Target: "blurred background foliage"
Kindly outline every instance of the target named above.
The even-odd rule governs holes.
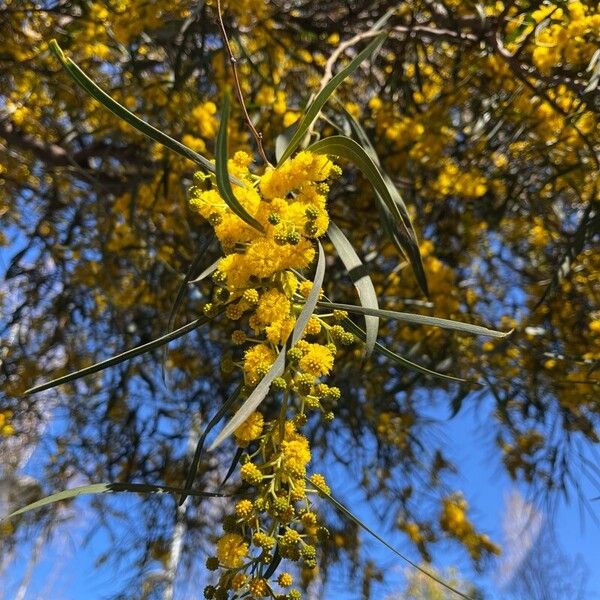
[[[350,168],[331,190],[329,210],[369,267],[382,307],[455,319],[516,331],[509,339],[492,342],[436,329],[384,322],[379,335],[387,347],[431,369],[482,382],[483,386],[451,384],[402,369],[379,354],[358,370],[359,347],[340,358],[333,382],[344,394],[327,432],[316,422],[310,432],[318,460],[360,482],[369,501],[383,501],[396,526],[427,561],[435,558],[436,542],[454,539],[479,566],[497,547],[469,516],[467,501],[455,487],[461,464],[451,464],[438,441],[444,418],[460,418],[465,405],[490,413],[487,422],[508,474],[548,502],[577,490],[583,476],[598,480],[598,466],[588,459],[598,441],[600,382],[599,126],[600,16],[595,2],[364,1],[228,0],[223,5],[248,108],[272,158],[276,136],[296,122],[311,93],[358,52],[379,16],[396,7],[386,26],[391,33],[381,51],[340,88],[315,127],[315,136],[344,129],[343,109],[361,121],[409,208],[420,237],[431,297],[423,297],[409,267],[382,237],[369,184]],[[181,485],[197,434],[235,384],[219,369],[232,327],[224,320],[170,345],[164,386],[160,350],[84,380],[30,398],[20,395],[29,387],[163,335],[179,285],[210,231],[186,201],[194,165],[148,140],[76,88],[47,48],[51,37],[112,96],[141,117],[202,154],[212,157],[221,94],[231,81],[212,2],[181,0],[5,0],[0,7],[0,236],[3,247],[1,302],[0,501],[8,509],[78,482],[135,481]],[[134,560],[130,583],[146,598],[172,584],[177,563],[182,569],[205,556],[224,504],[194,499],[184,511],[174,511],[172,500],[155,497],[141,505],[131,537],[108,558]],[[332,522],[332,545],[317,575],[323,579],[336,561],[349,561],[367,580],[374,567],[358,548],[358,531]],[[35,529],[51,527],[58,517],[54,508],[3,526],[1,545],[8,551]],[[330,262],[326,294],[338,301],[356,301],[342,263]],[[203,457],[198,481],[210,486],[227,469],[231,447]],[[238,108],[230,125],[231,149],[255,150]],[[198,317],[202,287],[190,288],[176,318],[178,326]],[[34,448],[44,457],[36,479],[19,473]],[[148,580],[148,568],[162,564],[161,577]],[[219,255],[215,243],[207,252],[207,265]]]

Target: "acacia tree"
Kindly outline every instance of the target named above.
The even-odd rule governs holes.
[[[216,2],[124,0],[59,2],[8,2],[2,9],[0,152],[2,242],[9,249],[3,290],[1,443],[11,452],[45,442],[44,494],[64,489],[72,480],[130,482],[203,489],[234,462],[260,456],[242,465],[244,484],[229,478],[225,491],[250,501],[265,482],[282,478],[272,464],[284,444],[294,443],[296,463],[280,482],[291,499],[312,451],[312,466],[334,462],[360,482],[368,498],[385,501],[396,525],[427,560],[444,536],[462,543],[477,564],[497,547],[468,520],[466,499],[452,486],[454,466],[431,437],[437,427],[427,416],[434,405],[459,419],[464,403],[492,411],[489,423],[509,474],[553,498],[576,487],[580,472],[595,476],[585,454],[597,442],[600,333],[598,298],[598,100],[600,16],[593,2],[542,3],[518,2],[222,2],[223,21]],[[198,558],[211,550],[206,536],[233,507],[223,502],[207,513],[207,499],[191,498],[174,512],[171,498],[156,496],[143,505],[139,540],[120,552],[137,560],[136,583],[159,557],[166,561],[166,586],[179,556]],[[306,547],[292,532],[312,535],[312,511],[291,516],[266,498],[263,505],[239,503],[221,542],[221,565],[232,567],[245,552],[255,516],[266,510],[272,523],[303,524],[271,532],[260,546],[273,566],[285,547],[290,559]],[[231,443],[192,458],[198,438],[223,404],[232,416],[269,372],[275,388]],[[150,351],[40,394],[23,394],[32,387],[148,342],[199,318],[211,323],[169,346],[151,345]],[[353,281],[367,310],[387,309],[516,331],[497,341],[381,315],[359,316],[360,309],[327,305],[328,301],[357,304]],[[358,531],[325,514],[331,534],[317,557],[324,579],[331,564],[343,559],[368,568],[356,546]],[[28,534],[27,523],[54,520],[54,508],[12,520],[3,543],[11,546]],[[293,369],[270,371],[279,350],[304,332],[310,346],[286,358]],[[320,306],[301,276],[319,280],[318,239],[328,259]],[[65,55],[122,106],[115,116]],[[67,415],[59,433],[42,436],[43,425],[55,414]],[[283,403],[301,434],[274,425]],[[143,130],[124,109],[185,145]],[[228,87],[238,92],[231,119],[223,119]],[[330,141],[333,135],[354,139],[364,153],[357,162],[355,145]],[[226,257],[211,275],[189,286],[225,252]],[[376,331],[379,341],[368,361],[360,357]],[[208,165],[197,157],[216,158],[217,177],[207,177]],[[17,463],[3,467],[6,482],[15,478]],[[48,50],[52,37],[59,43],[58,58]],[[313,489],[324,495],[326,483],[318,477]],[[314,568],[317,560],[306,553],[304,564]],[[317,570],[303,570],[305,585]],[[184,551],[172,543],[177,531]]]

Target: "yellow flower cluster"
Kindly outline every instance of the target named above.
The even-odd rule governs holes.
[[[475,561],[479,561],[484,553],[500,554],[500,550],[498,546],[492,543],[488,536],[484,534],[480,534],[476,532],[473,525],[467,518],[466,513],[468,509],[468,505],[465,499],[459,494],[454,494],[444,498],[440,518],[440,526],[446,533],[462,542],[468,550],[471,556]]]
[[[465,198],[478,198],[484,195],[487,191],[487,187],[485,177],[474,169],[467,171],[461,171],[458,165],[450,160],[445,160],[442,165],[440,172],[434,185],[443,196],[453,195]]]
[[[233,344],[240,348],[240,361],[231,363],[242,371],[245,385],[241,396],[248,395],[269,371],[279,353],[283,352],[312,287],[312,282],[302,279],[302,271],[311,265],[315,256],[314,240],[325,233],[329,224],[326,202],[328,180],[340,171],[327,157],[303,151],[277,168],[268,167],[262,176],[251,175],[249,168],[250,156],[240,151],[229,162],[229,172],[244,183],[232,187],[239,204],[260,224],[261,230],[250,226],[231,210],[214,185],[207,186],[207,176],[197,175],[189,196],[192,207],[213,226],[225,254],[213,274],[215,289],[212,302],[205,306],[206,315],[214,315],[216,306],[221,306],[227,318],[238,323],[232,337]],[[337,311],[329,315],[312,315],[299,340],[287,353],[284,373],[272,382],[272,392],[284,395],[280,418],[265,422],[262,412],[253,412],[233,434],[237,444],[246,450],[241,459],[240,478],[255,490],[255,501],[242,500],[224,523],[226,533],[217,544],[217,556],[209,559],[211,566],[223,569],[217,586],[208,586],[205,591],[206,598],[221,597],[228,589],[255,597],[274,596],[273,586],[289,587],[293,579],[285,573],[273,581],[260,577],[272,560],[275,544],[282,558],[301,562],[304,569],[316,568],[316,542],[327,534],[318,524],[308,494],[330,493],[325,478],[318,473],[306,478],[311,456],[309,441],[299,430],[308,420],[310,411],[320,411],[327,422],[333,418],[333,409],[340,397],[340,390],[319,380],[332,372],[337,344],[348,345],[355,338],[340,325],[345,313]],[[276,598],[298,599],[301,595],[296,589]]]
[[[536,27],[546,19],[550,19],[550,25],[541,28],[535,39],[535,47],[532,54],[533,62],[543,74],[549,74],[556,65],[575,67],[580,66],[586,68],[597,48],[597,41],[600,34],[600,14],[592,12],[583,2],[576,1],[567,3],[564,8],[558,8],[552,4],[545,5],[532,13],[532,19]]]
[[[12,411],[8,410],[2,410],[0,413],[0,436],[5,437],[9,437],[15,434],[15,430],[13,426],[10,421],[13,415]]]

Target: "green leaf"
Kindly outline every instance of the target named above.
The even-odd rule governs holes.
[[[51,40],[49,46],[53,53],[57,56],[63,67],[75,82],[87,93],[118,117],[124,120],[136,129],[148,137],[193,162],[209,172],[215,172],[215,165],[207,159],[138,117],[111,97],[81,70],[79,66],[70,59],[66,57],[56,40]],[[234,184],[243,185],[237,178],[231,178]]]
[[[367,308],[366,307],[346,304],[319,301],[318,306],[325,308],[343,310],[363,315],[369,315],[402,321],[417,325],[428,325],[475,335],[480,335],[497,338],[504,338],[510,335],[514,331],[505,332],[489,329],[484,327],[453,320],[440,318],[417,314],[400,312],[388,310]]]
[[[314,153],[339,156],[352,162],[363,174],[369,181],[373,187],[384,211],[384,218],[383,223],[396,247],[407,257],[410,262],[418,282],[424,293],[428,293],[427,283],[417,240],[414,230],[405,206],[399,193],[389,179],[383,176],[377,165],[362,146],[352,139],[342,135],[327,137],[311,145],[308,150]]]
[[[379,170],[389,191],[392,200],[396,206],[412,239],[417,243],[417,237],[413,227],[405,204],[397,188],[388,174],[382,166],[378,155],[369,138],[367,133],[360,123],[342,105],[341,109],[354,136]],[[410,244],[404,248],[403,242],[404,234],[397,226],[393,216],[380,193],[376,193],[382,224],[388,236],[400,252],[408,257],[412,265],[418,283],[425,295],[428,296],[428,285],[417,244]]]
[[[216,180],[218,189],[221,196],[231,210],[242,220],[262,233],[264,230],[261,224],[247,212],[237,199],[232,188],[228,171],[228,127],[230,112],[230,94],[228,89],[224,95],[220,119],[219,129],[217,134],[215,151],[216,173]]]
[[[283,373],[285,369],[286,346],[280,352],[271,368],[231,419],[218,435],[210,447],[210,451],[215,449],[240,426],[259,405],[269,392],[272,381]],[[291,346],[295,345],[300,338],[316,306],[325,271],[325,256],[321,245],[318,241],[318,259],[313,286],[310,293],[293,329],[291,339]]]
[[[265,376],[259,383],[244,403],[218,435],[214,442],[210,446],[209,451],[213,451],[239,427],[260,404],[269,392],[270,386],[273,380],[283,374],[285,367],[285,363],[286,351],[284,347],[278,355],[275,361]]]
[[[466,383],[471,383],[476,385],[480,385],[477,381],[468,381],[464,379],[440,373],[426,368],[405,358],[390,350],[386,347],[377,341],[374,349],[397,364],[416,372],[439,379],[451,382]],[[360,339],[366,341],[366,335],[364,331],[350,319],[344,319],[344,327],[355,335]]]
[[[448,590],[467,600],[475,600],[466,595],[442,580],[435,575],[424,569],[412,561],[393,546],[355,515],[340,502],[327,492],[308,478],[306,478],[308,483],[313,486],[319,493],[324,498],[331,504],[341,513],[373,537],[393,553],[411,566]]]
[[[241,383],[234,391],[230,397],[225,401],[209,422],[198,441],[192,461],[188,473],[185,484],[185,489],[191,489],[193,485],[206,439],[211,431],[216,426],[235,403],[239,397],[242,387]],[[187,496],[184,492],[180,498],[179,505],[183,504]]]
[[[219,258],[206,268],[198,277],[194,279],[189,282],[190,284],[194,284],[198,283],[202,281],[216,270],[221,259]]]
[[[173,331],[154,340],[80,370],[33,387],[25,391],[23,395],[31,395],[81,378],[113,366],[142,354],[146,353],[186,334],[209,322],[210,319],[206,317],[201,317]]]
[[[296,149],[302,140],[323,107],[327,101],[341,83],[355,71],[363,61],[370,57],[383,43],[387,36],[387,33],[381,33],[374,38],[350,63],[329,81],[317,95],[310,105],[306,109],[286,149],[278,162],[279,165],[289,158]]]
[[[300,339],[307,325],[310,318],[314,312],[317,305],[324,278],[325,270],[325,257],[321,243],[317,241],[318,247],[318,260],[312,287],[301,312],[295,324],[292,334],[291,346],[294,346]]]
[[[173,329],[178,310],[188,290],[188,285],[191,279],[195,277],[205,258],[205,254],[212,243],[214,239],[214,235],[211,231],[211,233],[196,255],[183,280],[179,286],[177,294],[170,311],[167,323],[167,329],[166,334],[169,334]],[[166,383],[166,375],[165,370],[168,351],[168,344],[164,344],[161,368],[163,382]]]
[[[277,162],[279,162],[290,142],[293,136],[293,133],[298,124],[294,123],[287,127],[276,137],[275,142],[275,157]]]
[[[178,494],[185,491],[187,494],[202,497],[224,497],[225,494],[209,492],[198,492],[175,487],[145,484],[117,482],[115,483],[104,483],[92,484],[69,489],[48,496],[19,509],[4,517],[0,520],[6,520],[35,509],[58,502],[71,499],[83,495],[90,495],[101,494],[110,492],[149,493],[163,493]]]
[[[371,279],[366,270],[364,265],[355,251],[352,245],[344,234],[334,222],[330,221],[329,227],[327,233],[347,271],[357,291],[362,307],[373,309],[378,309],[378,301],[376,292]],[[365,329],[366,333],[365,348],[365,358],[368,359],[372,353],[376,342],[379,323],[378,317],[374,316],[365,315]]]

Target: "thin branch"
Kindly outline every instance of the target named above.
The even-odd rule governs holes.
[[[260,156],[266,164],[270,164],[263,147],[262,142],[262,135],[255,127],[248,113],[241,88],[236,66],[237,60],[234,55],[229,41],[223,20],[220,0],[217,0],[217,13],[219,26],[224,44],[226,48],[233,76],[235,92],[242,109],[246,121],[255,139]]]

